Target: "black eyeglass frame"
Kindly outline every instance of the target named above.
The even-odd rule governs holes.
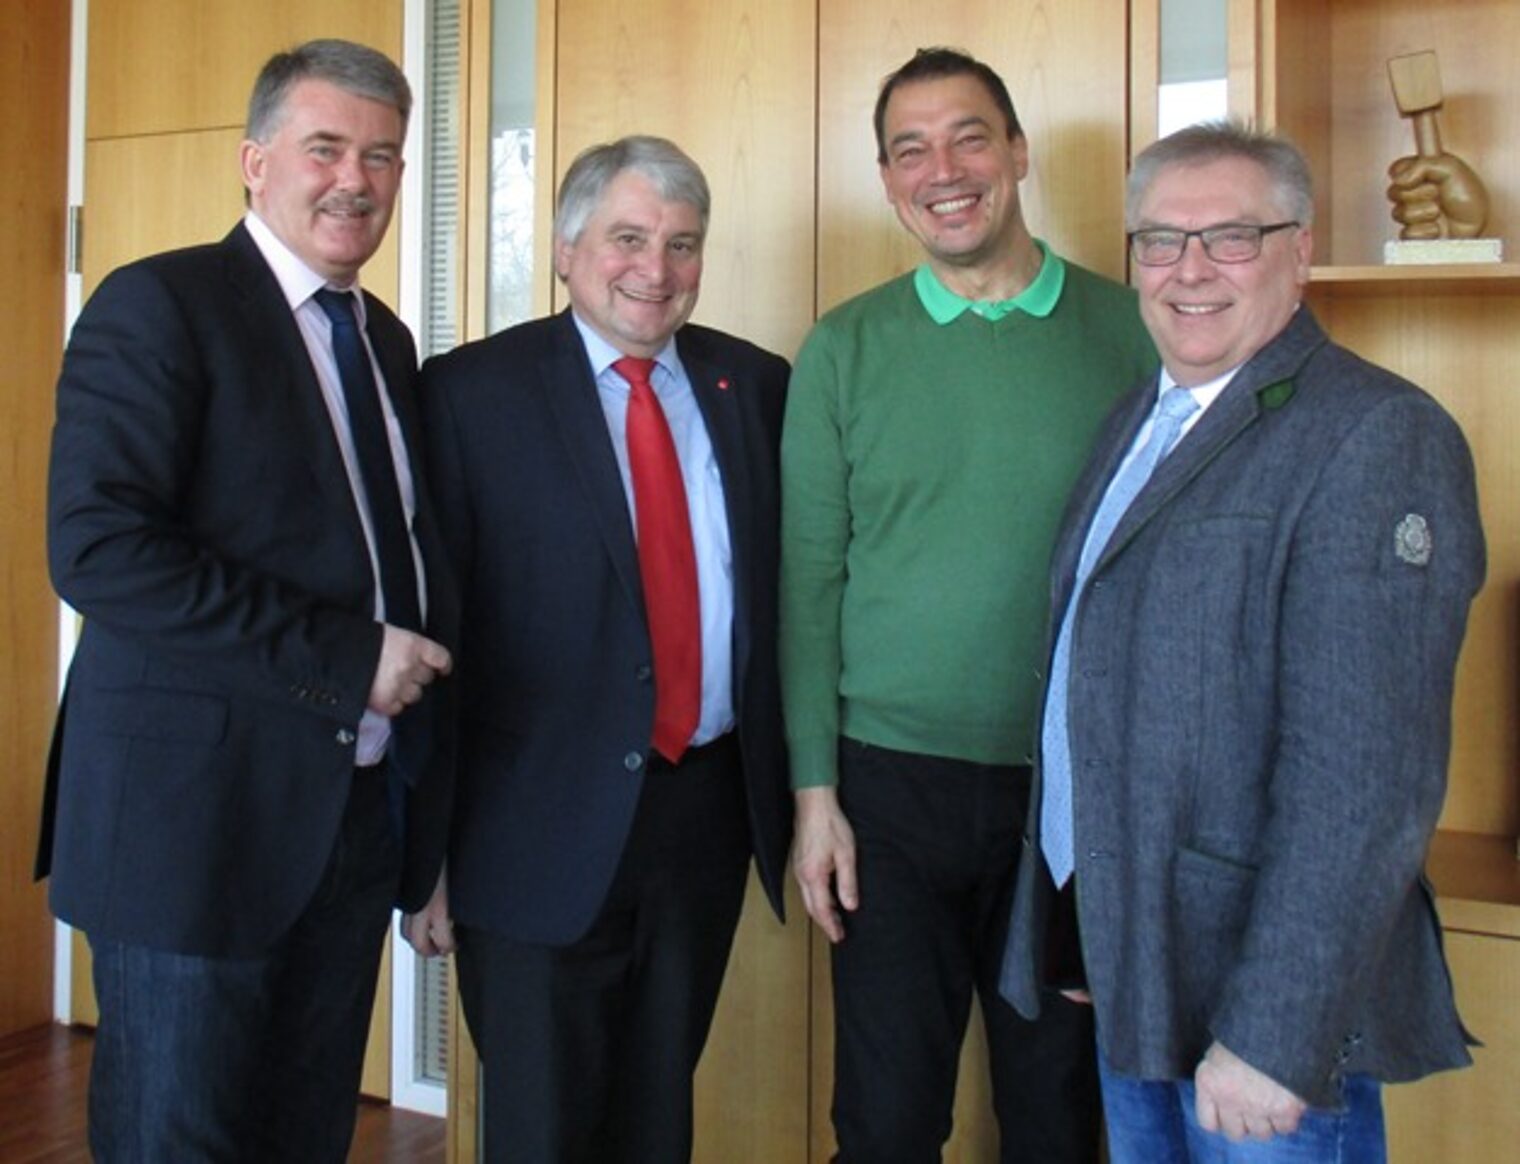
[[[1197,237],[1209,261],[1230,265],[1253,261],[1259,257],[1266,236],[1287,229],[1302,226],[1297,219],[1269,224],[1241,223],[1221,223],[1195,230],[1184,230],[1168,227],[1150,227],[1128,232],[1126,237],[1129,254],[1139,265],[1151,267],[1173,266],[1181,262],[1186,253],[1189,240]],[[1182,240],[1176,258],[1164,262],[1148,261],[1140,257],[1136,245],[1137,238],[1154,234],[1180,235]],[[1247,229],[1256,232],[1255,248],[1250,255],[1239,258],[1220,258],[1213,253],[1212,247],[1218,236],[1218,232],[1243,230]]]

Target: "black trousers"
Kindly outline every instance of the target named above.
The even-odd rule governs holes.
[[[462,1002],[483,1066],[483,1159],[494,1164],[682,1164],[690,1159],[692,1140],[692,1081],[711,1023],[744,896],[751,845],[738,751],[731,735],[684,758],[679,768],[651,760],[630,838],[606,901],[591,930],[579,941],[561,948],[524,944],[472,927],[460,928],[457,958]]]
[[[840,799],[855,833],[861,906],[846,916],[846,938],[832,950],[836,1026],[836,1075],[833,1114],[841,1164],[932,1164],[951,1133],[957,1068],[975,989],[984,1015],[1002,1164],[1085,1164],[1098,1158],[1099,1101],[1091,1009],[1056,998],[1034,1024],[1023,1019],[1000,997],[997,989],[1030,784],[1030,770],[910,754],[843,739],[840,749]]]

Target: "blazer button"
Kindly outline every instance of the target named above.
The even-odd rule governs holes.
[[[357,738],[356,733],[351,730],[344,728],[337,731],[335,738],[336,742],[340,745],[345,747],[354,744]]]
[[[640,682],[649,682],[653,676],[652,667],[647,664],[641,664],[636,667],[635,674],[636,679]]]
[[[625,756],[623,761],[625,769],[630,772],[636,772],[643,766],[644,758],[640,752],[630,751]]]

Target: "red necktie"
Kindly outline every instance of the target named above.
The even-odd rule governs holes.
[[[673,763],[680,760],[699,721],[701,694],[700,606],[697,573],[686,495],[678,455],[663,411],[650,383],[654,360],[623,356],[612,367],[629,383],[631,391],[626,420],[626,437],[635,504],[637,543],[647,619],[653,650],[656,699],[653,747]]]

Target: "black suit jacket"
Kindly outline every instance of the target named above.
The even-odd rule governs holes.
[[[373,618],[374,580],[358,511],[310,358],[278,282],[241,224],[220,243],[151,257],[113,272],[91,298],[74,327],[59,383],[49,486],[49,557],[55,587],[85,619],[53,745],[37,873],[51,873],[51,903],[58,916],[94,935],[188,953],[222,956],[259,952],[280,936],[309,900],[330,854],[354,772],[356,733],[379,658],[383,629]],[[415,349],[401,321],[370,296],[369,332],[407,439],[418,490],[417,534],[427,569],[432,633],[445,639],[452,606],[425,487],[415,403]],[[436,878],[446,834],[448,764],[440,762],[411,771],[403,905],[421,904]],[[414,710],[395,721],[398,740],[427,718]]]
[[[460,593],[458,788],[449,866],[450,906],[455,919],[522,941],[564,945],[585,934],[602,905],[629,833],[642,784],[654,713],[652,665],[633,530],[615,455],[584,346],[569,313],[516,327],[427,362],[422,389],[433,490]],[[788,368],[785,360],[722,333],[688,324],[677,335],[678,353],[691,381],[722,473],[734,560],[734,698],[756,865],[778,916],[791,817],[780,716],[776,655],[780,426]]]

